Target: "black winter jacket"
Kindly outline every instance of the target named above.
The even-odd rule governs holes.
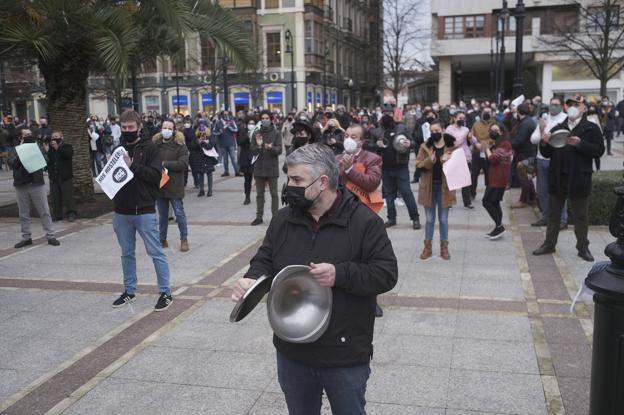
[[[30,184],[37,185],[44,185],[43,168],[30,174],[22,164],[15,148],[9,150],[8,159],[8,164],[13,170],[13,176],[14,180],[13,185],[14,187],[23,186]],[[34,138],[28,141],[32,143],[34,142]],[[44,159],[45,157],[47,162],[47,157],[44,153]]]
[[[410,151],[403,153],[396,152],[393,146],[393,140],[398,135],[404,135],[411,141],[410,150],[415,148],[415,143],[413,137],[410,137],[406,126],[402,123],[397,123],[392,131],[385,131],[382,125],[374,129],[371,133],[372,139],[370,145],[370,151],[375,152],[383,158],[384,162],[382,166],[382,170],[396,170],[409,164]],[[382,148],[377,146],[378,139],[386,142],[387,148]],[[394,163],[390,163],[387,161],[394,161]]]
[[[548,184],[549,193],[574,198],[590,196],[592,184],[592,167],[593,159],[601,157],[605,151],[602,133],[597,125],[583,118],[579,124],[570,133],[582,139],[578,147],[567,145],[561,148],[555,148],[542,141],[540,145],[540,151],[544,157],[550,158]],[[563,129],[569,130],[567,117],[564,122],[554,127],[552,131]]]
[[[530,138],[536,127],[536,123],[531,117],[527,115],[516,126],[511,142],[514,153],[518,161],[528,159],[526,158],[535,157],[537,153],[537,146],[531,143]]]
[[[134,175],[133,179],[117,192],[114,198],[115,210],[116,213],[128,215],[137,215],[151,213],[155,213],[155,201],[158,196],[162,170],[162,162],[158,148],[149,137],[145,137],[132,149],[128,149],[129,154],[132,158],[132,163],[130,169]]]
[[[272,219],[262,245],[251,261],[246,277],[255,279],[263,275],[274,276],[287,265],[308,265],[312,262],[334,264],[336,268],[336,280],[332,291],[333,297],[332,314],[327,331],[316,342],[305,344],[288,343],[274,336],[274,345],[279,352],[290,359],[312,367],[336,367],[368,364],[373,354],[373,332],[375,317],[376,296],[392,289],[398,280],[398,267],[395,255],[381,218],[364,205],[349,191],[341,188],[342,199],[338,207],[316,232],[312,218],[288,207],[282,208]]]
[[[47,169],[50,180],[57,183],[69,180],[73,178],[72,157],[73,159],[73,148],[70,144],[62,143],[57,150],[50,146],[48,153],[48,158]]]

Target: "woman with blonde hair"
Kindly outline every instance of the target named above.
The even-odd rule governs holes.
[[[426,219],[424,247],[420,257],[424,261],[432,256],[432,242],[437,210],[440,234],[440,256],[446,260],[450,259],[448,247],[449,243],[448,234],[448,216],[449,208],[456,203],[455,192],[449,190],[446,178],[442,165],[449,159],[451,151],[455,148],[455,138],[451,135],[443,132],[441,121],[435,119],[430,125],[431,135],[427,141],[420,146],[416,160],[416,165],[421,171],[419,186],[418,203],[425,207]]]

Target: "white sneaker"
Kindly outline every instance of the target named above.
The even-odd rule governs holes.
[[[405,206],[405,203],[400,199],[396,199],[396,204],[399,206]]]

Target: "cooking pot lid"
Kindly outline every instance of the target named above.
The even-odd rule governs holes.
[[[230,315],[229,322],[238,322],[247,316],[257,305],[271,288],[272,279],[265,275],[258,278],[254,284],[250,287],[235,305]]]

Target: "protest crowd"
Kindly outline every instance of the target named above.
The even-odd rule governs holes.
[[[92,176],[114,202],[113,228],[121,250],[124,290],[112,307],[122,307],[135,299],[137,287],[135,248],[137,231],[154,265],[160,296],[154,310],[163,311],[173,303],[168,262],[164,249],[169,247],[168,225],[175,218],[182,252],[192,251],[184,206],[185,194],[192,188],[192,197],[215,200],[214,175],[241,177],[241,204],[252,205],[251,190],[255,186],[255,217],[250,215],[251,227],[269,222],[267,234],[246,275],[235,284],[232,299],[238,301],[261,274],[275,274],[305,250],[312,274],[322,286],[334,287],[334,315],[340,310],[359,310],[356,324],[343,327],[332,319],[327,333],[345,332],[358,339],[345,353],[327,358],[331,346],[325,336],[308,348],[277,340],[279,378],[290,412],[319,403],[290,385],[304,367],[354,366],[353,379],[366,384],[374,318],[384,314],[374,299],[397,284],[397,262],[386,230],[408,219],[399,217],[397,206],[405,206],[412,230],[424,229],[424,238],[417,248],[423,261],[437,255],[448,262],[453,256],[452,235],[448,219],[458,204],[474,213],[474,203],[481,203],[491,219],[493,228],[484,236],[495,242],[505,236],[501,203],[507,190],[513,187],[522,189],[511,209],[538,207],[542,217],[531,225],[546,228],[546,238],[531,254],[542,255],[555,252],[559,233],[568,227],[568,206],[572,213],[578,256],[587,261],[594,261],[588,242],[588,210],[593,171],[600,168],[600,157],[611,155],[611,140],[624,131],[624,102],[591,102],[579,94],[565,100],[517,97],[498,104],[474,100],[442,106],[437,103],[347,109],[342,105],[284,113],[259,109],[231,114],[228,110],[190,115],[139,114],[131,110],[104,119],[92,114],[85,122],[85,138],[89,143]],[[19,210],[22,238],[14,248],[31,246],[30,201],[40,215],[49,245],[58,246],[53,222],[80,218],[73,195],[72,146],[64,141],[63,132],[49,128],[47,118],[29,122],[6,116],[0,129],[1,159],[12,171]],[[330,380],[324,384],[333,408],[363,408],[363,392],[344,396],[332,395]],[[43,175],[48,176],[52,210],[49,206]],[[277,186],[281,174],[289,179],[282,189]],[[478,186],[484,186],[481,200],[477,200]],[[271,210],[265,208],[267,186]],[[384,221],[378,215],[385,206],[387,216]],[[334,264],[321,261],[328,256],[335,259]],[[352,258],[363,258],[363,262],[348,262]],[[106,185],[109,176],[116,185]],[[411,185],[418,187],[417,198]]]

